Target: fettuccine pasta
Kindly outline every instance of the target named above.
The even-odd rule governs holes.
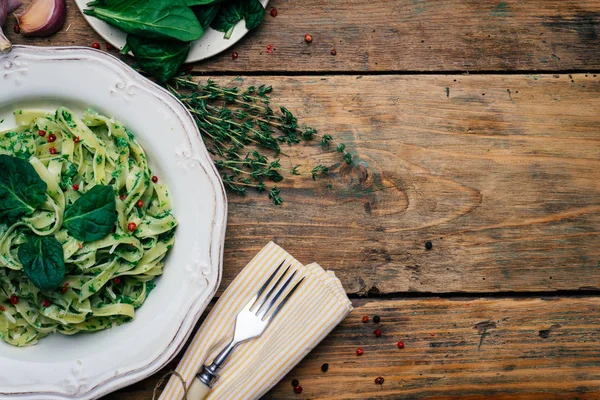
[[[53,113],[21,109],[15,112],[17,127],[0,133],[0,156],[9,161],[26,160],[45,184],[45,201],[36,208],[21,205],[21,216],[14,220],[0,221],[0,338],[13,346],[26,346],[34,344],[41,338],[55,332],[70,335],[83,331],[96,331],[113,327],[132,320],[136,309],[142,305],[155,284],[155,278],[163,273],[164,259],[174,242],[174,232],[177,222],[172,213],[169,191],[150,171],[144,151],[129,130],[112,119],[87,109],[80,119],[65,107]],[[62,263],[51,252],[54,239],[62,246],[63,272],[60,276]],[[96,202],[104,201],[102,209],[90,209],[90,199]],[[102,200],[100,194],[107,190],[111,198]],[[27,249],[36,249],[40,252],[33,254]],[[18,250],[29,241],[28,247]],[[0,170],[0,177],[8,172]]]

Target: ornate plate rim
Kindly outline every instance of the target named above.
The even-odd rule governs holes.
[[[170,361],[182,349],[206,307],[212,299],[220,284],[222,273],[222,266],[228,204],[223,184],[205,146],[198,129],[190,113],[171,93],[139,74],[122,61],[105,52],[81,46],[55,47],[42,47],[15,45],[12,52],[0,55],[0,63],[12,55],[31,59],[52,61],[67,60],[78,60],[92,62],[103,62],[105,67],[111,68],[159,100],[177,116],[189,138],[197,137],[198,147],[191,162],[197,163],[204,171],[213,187],[215,199],[208,252],[211,265],[218,270],[209,272],[211,279],[205,276],[207,284],[188,309],[172,340],[166,341],[159,354],[154,357],[149,354],[144,367],[136,368],[135,364],[124,368],[122,364],[118,366],[118,373],[104,381],[90,380],[88,388],[74,394],[53,392],[29,388],[25,391],[0,392],[0,398],[17,398],[30,400],[39,399],[49,400],[54,399],[91,399],[100,397],[146,378],[159,370]],[[193,131],[184,128],[192,126]],[[0,68],[0,79],[3,74]]]

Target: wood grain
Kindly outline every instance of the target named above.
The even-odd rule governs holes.
[[[600,330],[600,298],[475,299],[354,300],[355,311],[273,389],[264,399],[426,399],[437,400],[458,398],[471,399],[600,399],[600,355],[598,334]],[[109,396],[104,400],[148,400],[160,374]],[[384,334],[377,339],[372,333],[376,326],[371,322],[363,324],[360,318],[364,315],[381,315],[379,327]],[[294,394],[290,383],[296,377],[304,389],[301,395]],[[384,376],[385,382],[381,386],[374,384],[376,376]],[[359,357],[354,353],[357,347],[364,348],[364,355]],[[328,373],[322,373],[320,368],[323,363],[329,363]],[[404,350],[397,348],[397,341],[404,341]]]
[[[448,0],[441,1],[421,0],[390,1],[386,0],[323,0],[295,1],[273,0],[269,5],[278,9],[278,16],[274,18],[266,14],[262,25],[228,51],[196,66],[197,72],[296,71],[465,71],[538,70],[553,71],[577,69],[582,70],[600,70],[600,2],[593,0]],[[27,39],[12,32],[13,17],[9,21],[6,31],[13,42],[40,45],[90,45],[95,42],[105,43],[87,24],[74,3],[70,0],[67,24],[60,33],[48,39]],[[305,33],[311,33],[315,40],[308,46],[303,40]],[[268,43],[276,48],[271,55],[265,51]],[[231,51],[238,51],[239,59],[232,60]],[[330,54],[332,48],[336,48],[336,57]]]
[[[493,292],[598,289],[600,280],[600,132],[597,127],[600,108],[600,77],[582,74],[509,76],[490,75],[410,76],[259,77],[246,79],[248,85],[266,82],[275,86],[274,98],[296,112],[300,122],[313,126],[345,143],[354,157],[354,166],[345,166],[336,154],[324,154],[314,145],[285,149],[284,166],[303,164],[302,172],[319,163],[333,165],[330,177],[314,183],[308,176],[281,183],[284,206],[274,207],[265,196],[251,193],[245,198],[231,194],[225,251],[224,288],[269,239],[275,240],[304,263],[315,261],[335,271],[349,293],[358,295],[403,292]],[[425,250],[425,241],[432,241],[432,250]]]

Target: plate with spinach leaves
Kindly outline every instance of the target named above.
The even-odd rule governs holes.
[[[75,0],[87,21],[107,42],[134,55],[140,67],[153,76],[163,81],[168,80],[181,64],[204,60],[229,48],[261,23],[269,0],[94,0]]]

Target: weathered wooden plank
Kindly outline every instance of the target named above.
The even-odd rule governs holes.
[[[600,69],[600,2],[593,0],[484,0],[450,0],[442,1],[420,0],[360,0],[349,3],[345,0],[326,0],[294,1],[272,0],[271,5],[279,10],[277,18],[266,15],[262,25],[229,51],[197,66],[196,71],[393,71],[444,71],[535,70]],[[69,2],[68,20],[63,31],[50,39],[28,39],[12,34],[12,18],[6,30],[15,42],[42,45],[90,45],[94,42],[104,43],[87,25],[73,2]],[[310,46],[303,41],[305,33],[311,33],[314,39]],[[265,51],[268,43],[276,48],[271,55]],[[234,61],[231,57],[232,50],[238,52],[239,58]],[[332,48],[336,49],[336,57],[330,54]]]
[[[597,289],[600,281],[600,129],[600,77],[583,75],[499,76],[406,76],[264,77],[247,79],[247,84],[270,83],[275,87],[275,98],[295,111],[300,121],[342,140],[354,157],[354,166],[345,166],[336,155],[324,155],[316,145],[285,149],[282,165],[304,164],[303,171],[319,163],[334,164],[329,178],[314,182],[308,176],[281,183],[284,206],[273,207],[265,195],[249,194],[245,199],[231,193],[225,252],[224,286],[228,284],[268,240],[274,239],[304,263],[316,261],[336,272],[349,293],[438,292],[542,291],[564,289]],[[424,242],[431,240],[433,249],[425,250]]]
[[[439,299],[354,301],[356,310],[272,390],[264,399],[450,399],[459,397],[469,399],[552,399],[579,398],[590,399],[600,397],[600,355],[598,333],[600,329],[600,298],[502,299],[477,299],[455,300]],[[152,390],[158,379],[158,375],[107,397],[105,399],[135,400],[150,399]],[[383,333],[379,339],[372,334],[376,326],[371,322],[363,324],[360,316],[366,315],[381,315],[381,323],[377,325]],[[290,383],[296,377],[304,389],[301,395],[294,394]],[[373,382],[378,375],[385,378],[384,384],[380,386]],[[320,368],[323,363],[329,363],[329,372],[323,373]],[[395,344],[402,340],[406,347],[400,351]],[[355,354],[357,346],[365,350],[361,357]]]

